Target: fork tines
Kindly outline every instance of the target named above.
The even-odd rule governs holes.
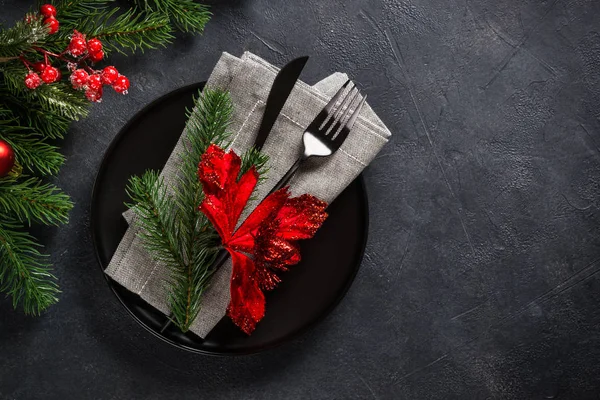
[[[323,118],[319,128],[326,135],[343,141],[354,125],[366,100],[366,96],[361,96],[360,91],[349,79],[337,92],[323,110]]]

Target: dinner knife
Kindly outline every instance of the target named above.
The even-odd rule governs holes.
[[[254,144],[254,148],[260,151],[264,145],[269,134],[297,81],[309,57],[305,56],[293,60],[284,66],[278,73],[274,81],[267,99],[265,110],[263,116]]]

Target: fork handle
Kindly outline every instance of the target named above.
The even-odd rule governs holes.
[[[271,190],[268,194],[271,194],[287,185],[305,159],[304,157],[299,157],[286,173]]]

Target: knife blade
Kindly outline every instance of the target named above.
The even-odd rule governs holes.
[[[296,83],[309,57],[305,56],[293,60],[284,66],[278,73],[274,81],[267,99],[266,105],[262,120],[253,146],[260,151],[265,143],[268,136],[271,130]]]

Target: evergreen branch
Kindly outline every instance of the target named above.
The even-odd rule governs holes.
[[[196,161],[196,168],[199,161],[199,156],[204,153],[211,143],[217,144],[223,147],[228,147],[230,134],[228,130],[233,109],[229,93],[223,91],[206,88],[203,92],[200,92],[194,103],[194,108],[187,112],[188,121],[185,128],[185,134],[188,140],[194,140],[193,146],[197,146],[197,150],[200,152]]]
[[[13,107],[18,111],[22,111],[19,114],[19,119],[23,125],[31,127],[33,129],[39,134],[50,139],[63,139],[72,120],[65,116],[43,109],[43,107],[38,104],[30,104],[28,108],[22,108],[21,105]]]
[[[8,90],[3,90],[3,85],[0,84],[0,103],[4,103],[13,113],[18,120],[18,123],[22,126],[28,127],[41,137],[45,137],[51,139],[64,138],[71,121],[69,118],[44,110],[39,104],[33,103],[29,103],[21,97],[12,95]]]
[[[27,73],[27,69],[21,64],[17,62],[0,64],[0,76],[3,80],[6,87],[11,94],[16,97],[25,100],[28,105],[38,105],[46,112],[63,116],[71,120],[79,120],[79,118],[87,116],[90,104],[82,92],[73,89],[70,85],[65,82],[59,82],[48,85],[43,85],[34,90],[27,89],[24,84],[24,78]]]
[[[2,63],[17,60],[20,58],[16,56],[12,56],[14,57],[0,57],[0,63]]]
[[[259,174],[259,184],[266,179],[266,174],[268,171],[267,165],[268,160],[268,156],[262,153],[254,148],[252,148],[245,153],[244,153],[242,157],[242,161],[240,171],[240,176],[242,175],[250,169],[250,167],[254,166]]]
[[[171,312],[171,319],[183,332],[187,331],[201,310],[202,296],[209,284],[209,280],[214,272],[211,268],[218,254],[219,238],[208,219],[198,209],[204,198],[201,184],[197,176],[198,161],[211,143],[227,148],[230,135],[228,131],[232,112],[232,105],[229,93],[206,88],[195,101],[195,107],[188,115],[188,121],[186,125],[183,150],[180,155],[179,170],[172,188],[168,190],[156,172],[148,172],[140,177],[131,177],[128,189],[128,193],[134,204],[132,208],[140,220],[143,231],[144,244],[156,260],[166,264],[170,272],[166,282],[169,292],[168,301]],[[252,165],[256,165],[260,172],[264,172],[266,157],[256,150],[250,150],[243,156],[243,168],[246,172]]]
[[[206,24],[210,19],[212,14],[208,10],[208,6],[198,3],[193,0],[136,0],[137,5],[144,10],[158,12],[162,13],[168,17],[178,30],[186,32],[202,33]]]
[[[75,121],[88,115],[90,103],[85,97],[83,92],[73,89],[70,85],[65,82],[61,82],[50,85],[44,85],[31,92],[37,99],[44,110],[57,114]]]
[[[232,112],[232,105],[228,93],[206,89],[195,101],[195,109],[191,112],[190,119],[193,123],[188,122],[186,130],[184,150],[180,156],[180,172],[177,176],[173,197],[177,215],[181,223],[180,238],[187,263],[171,274],[171,289],[169,300],[172,318],[182,331],[187,331],[201,309],[201,298],[208,285],[208,281],[213,272],[210,268],[216,258],[219,239],[207,218],[198,209],[204,198],[201,184],[197,176],[198,161],[211,143],[221,143],[230,136],[227,132]]]
[[[0,137],[8,142],[13,148],[15,152],[17,161],[29,172],[37,172],[43,175],[47,175],[56,174],[59,170],[64,161],[64,157],[58,152],[58,147],[50,145],[36,133],[34,129],[20,123],[20,121],[10,110],[0,108]]]
[[[168,17],[160,13],[140,12],[134,9],[130,9],[120,14],[118,7],[99,11],[90,15],[83,19],[75,21],[73,27],[90,37],[95,37],[102,40],[106,52],[113,50],[125,54],[124,50],[134,51],[165,46],[174,39],[171,30]]]
[[[0,56],[6,58],[17,57],[26,51],[30,50],[33,44],[43,41],[48,35],[48,28],[42,24],[41,19],[37,18],[32,18],[32,20],[28,23],[24,21],[18,21],[12,28],[0,30]]]
[[[54,175],[58,173],[65,160],[64,156],[58,152],[58,147],[50,145],[36,135],[16,135],[4,138],[14,149],[17,161],[26,169],[26,172],[34,172],[38,173],[42,176],[50,175]]]
[[[113,0],[59,0],[53,2],[57,10],[57,17],[60,21],[64,21],[70,23],[77,20],[88,17],[91,14],[97,13],[107,9],[111,3],[116,2]],[[49,2],[46,0],[38,0],[36,8],[37,10],[43,4]]]
[[[54,225],[63,224],[68,222],[68,213],[72,209],[73,205],[68,196],[60,191],[56,186],[49,184],[44,184],[37,178],[25,178],[27,179],[5,177],[0,180],[0,214],[12,214],[21,222],[27,222],[30,227],[32,222],[36,222],[48,225]]]
[[[143,230],[142,236],[145,246],[157,260],[162,262],[169,267],[175,269],[184,263],[179,247],[178,234],[178,226],[175,213],[170,206],[169,199],[166,192],[166,187],[156,171],[148,171],[140,177],[135,176],[130,179],[126,191],[133,203],[128,205],[138,217],[140,226]]]
[[[65,159],[49,141],[64,137],[71,122],[87,115],[90,105],[82,92],[72,89],[67,81],[41,86],[34,90],[27,89],[23,83],[28,70],[18,58],[23,55],[28,64],[44,60],[39,48],[58,54],[62,53],[69,42],[73,29],[102,40],[106,53],[115,50],[119,52],[141,50],[167,44],[174,39],[172,32],[174,26],[184,31],[201,32],[210,15],[205,7],[190,0],[151,1],[152,6],[123,11],[113,6],[113,0],[49,0],[56,6],[61,27],[57,34],[49,35],[38,13],[39,5],[48,1],[39,1],[27,18],[29,22],[20,21],[8,29],[0,28],[0,134],[14,149],[18,160],[28,173],[47,175],[57,173]],[[39,178],[22,175],[21,178],[0,178],[0,290],[12,296],[14,305],[22,304],[26,313],[36,314],[57,301],[58,288],[45,257],[40,252],[34,238],[24,231],[25,225],[37,222],[45,224],[58,224],[67,222],[68,211],[73,207],[69,198],[53,185],[43,184]],[[179,232],[183,229],[179,209],[169,213],[169,204],[174,202],[172,195],[168,195],[157,175],[148,174],[133,182],[132,191],[145,196],[138,199],[137,212],[149,220],[147,241],[150,249],[157,258],[187,272],[183,281],[175,281],[180,275],[175,274],[172,294],[174,309],[181,304],[180,314],[186,314],[179,324],[185,331],[199,311],[199,300],[211,274],[209,268],[216,253],[217,239],[204,217],[196,211],[197,226],[186,228],[191,234],[186,251],[178,244]],[[197,197],[192,202],[198,205],[202,198]],[[171,246],[169,252],[160,252],[166,247]],[[69,73],[63,66],[63,74]]]
[[[47,256],[41,254],[38,250],[41,246],[27,233],[22,230],[23,226],[13,219],[0,213],[0,291],[5,293],[12,297],[13,307],[15,308],[21,303],[25,313],[37,315],[50,306],[58,301],[57,296],[60,292],[57,285],[55,276],[50,272],[50,267],[46,260]]]

